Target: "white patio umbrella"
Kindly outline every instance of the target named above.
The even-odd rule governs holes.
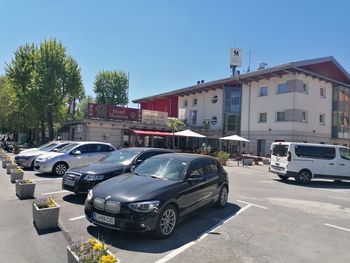
[[[249,142],[250,142],[250,141],[244,138],[237,135],[230,135],[232,136],[228,136],[219,138],[219,139],[224,140],[238,141]]]
[[[192,131],[188,129],[186,130],[185,130],[177,132],[174,133],[175,136],[193,137],[207,137],[203,135]]]

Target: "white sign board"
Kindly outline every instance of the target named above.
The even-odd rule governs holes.
[[[168,119],[168,114],[167,112],[163,112],[148,110],[142,110],[142,123],[148,124],[167,125]]]
[[[243,50],[239,48],[231,48],[230,53],[230,67],[238,67],[242,65],[243,54]]]
[[[178,114],[178,118],[183,121],[186,119],[186,109],[184,108],[179,108]]]

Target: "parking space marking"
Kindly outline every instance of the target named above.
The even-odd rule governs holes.
[[[32,179],[35,181],[43,181],[58,180],[62,180],[62,178],[39,178],[37,179]]]
[[[267,207],[262,206],[247,202],[241,200],[237,200],[237,202],[243,203],[247,205],[249,205],[263,209],[265,209],[266,211]]]
[[[172,259],[200,241],[216,230],[229,221],[236,217],[243,212],[253,206],[252,204],[248,204],[231,216],[223,220],[222,220],[213,227],[202,234],[195,240],[180,247],[172,251],[164,257],[156,261],[155,263],[164,263]]]
[[[326,223],[324,225],[329,227],[345,231],[350,232],[350,229],[341,227],[334,225]]]
[[[42,195],[46,195],[57,194],[63,193],[67,193],[70,192],[66,190],[62,190],[60,191],[51,192],[45,193],[40,194]]]
[[[83,216],[80,216],[68,219],[71,221],[73,221],[85,218],[85,215],[81,215]]]

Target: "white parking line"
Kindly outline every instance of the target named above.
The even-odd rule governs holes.
[[[267,208],[262,206],[247,202],[241,200],[237,200],[237,202],[243,203],[249,205],[263,209],[267,209]]]
[[[172,251],[164,257],[159,260],[158,260],[154,263],[164,263],[172,259],[187,249],[194,245],[199,241],[203,239],[211,233],[213,232],[224,224],[226,223],[240,214],[252,206],[253,205],[249,204],[247,205],[231,216],[226,219],[221,221],[212,228],[208,230],[201,235],[195,240],[180,247]]]
[[[73,221],[85,218],[85,215],[81,215],[83,216],[75,217],[68,220]]]
[[[60,191],[51,192],[45,193],[40,194],[42,195],[46,195],[57,194],[63,193],[67,193],[70,192],[66,190],[62,190]]]
[[[324,225],[329,227],[345,231],[350,232],[350,229],[345,228],[330,224],[326,223]]]
[[[266,183],[278,183],[275,181],[261,181],[259,182]]]
[[[37,179],[33,179],[33,181],[43,181],[58,180],[62,180],[62,178],[39,178]]]

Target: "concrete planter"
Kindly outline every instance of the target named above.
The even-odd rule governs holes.
[[[17,180],[16,182],[15,188],[16,192],[16,195],[21,199],[27,199],[32,198],[34,197],[35,187],[36,184],[34,182],[32,183],[19,183]]]
[[[243,165],[247,166],[248,165],[253,165],[253,159],[243,159]]]
[[[9,163],[6,165],[7,173],[7,174],[11,174],[11,170],[14,169],[18,168],[17,167],[17,165],[12,163],[13,162]]]
[[[2,162],[2,168],[6,169],[7,165],[7,164],[11,164],[13,162],[11,160],[3,159]]]
[[[23,179],[24,173],[23,171],[19,171],[15,169],[13,169],[12,168],[11,173],[10,179],[11,183],[15,183],[17,179],[18,180]]]
[[[33,220],[34,224],[38,231],[39,230],[44,230],[56,228],[58,223],[59,213],[60,206],[59,208],[59,206],[55,201],[56,207],[50,208],[45,208],[39,209],[35,203],[33,202],[32,206],[33,216]]]
[[[71,246],[67,246],[67,255],[68,263],[77,263],[81,262],[76,254],[72,251]],[[109,250],[107,250],[107,254],[113,256],[114,256],[113,252],[112,254]],[[122,262],[118,259],[115,261],[118,263]],[[89,242],[85,242],[83,243],[87,243]]]

